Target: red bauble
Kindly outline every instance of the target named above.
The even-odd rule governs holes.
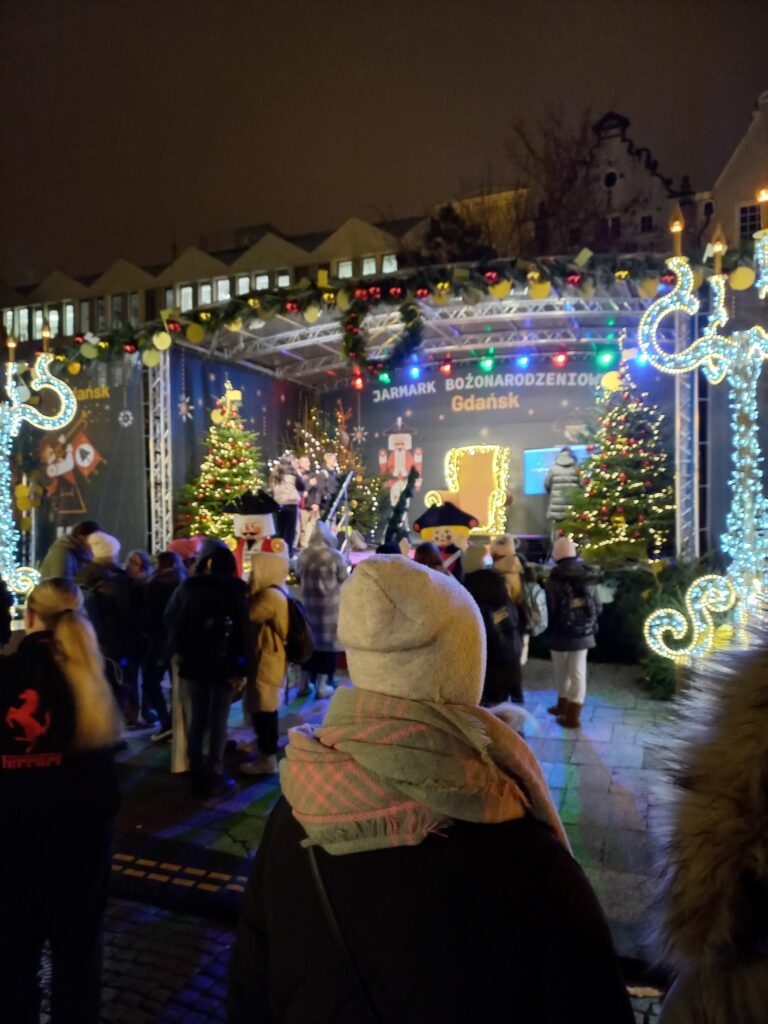
[[[220,467],[224,464],[222,458],[221,460],[220,458],[215,460],[215,464]]]
[[[430,293],[428,288],[423,287],[416,289],[415,296],[420,299],[424,299],[428,297]]]
[[[369,293],[368,289],[364,288],[357,288],[354,293],[355,299],[361,301],[365,301],[369,298]]]
[[[285,306],[286,312],[294,314],[299,312],[299,303],[293,300],[288,300],[290,301],[286,301]]]
[[[580,515],[580,519],[585,522],[589,520],[589,518],[590,518],[588,513],[583,513]]]
[[[606,463],[602,463],[600,467],[601,471],[606,472],[608,469],[608,464]]]
[[[652,463],[648,460],[644,460],[642,464],[642,469],[647,469],[651,468]]]
[[[649,489],[653,486],[653,484],[652,480],[645,480],[644,482],[644,486]]]
[[[629,438],[628,440],[628,444],[630,445],[634,445],[638,442],[633,438]]]
[[[619,473],[618,478],[621,483],[625,483],[627,480],[627,474],[623,472]]]
[[[394,286],[389,288],[389,296],[394,299],[400,299],[403,294],[403,289],[398,286]]]
[[[625,457],[629,455],[629,453],[628,449],[624,448],[625,449],[621,449],[620,454]]]
[[[607,516],[609,513],[609,509],[607,506],[603,506],[599,509],[600,515]]]
[[[586,446],[587,453],[588,452],[594,452],[596,449],[596,445],[592,443],[591,443]]]
[[[632,535],[634,539],[639,539],[641,536],[641,532],[637,530],[635,530]]]
[[[589,485],[590,481],[590,477],[586,476],[585,475],[582,479],[582,483],[585,487]]]
[[[623,507],[620,506],[615,509],[615,514],[619,515],[623,515],[625,511]]]
[[[498,271],[494,270],[489,270],[484,273],[484,277],[486,281],[490,284],[494,284],[498,282],[500,276]]]
[[[638,523],[642,523],[644,522],[646,517],[642,514],[638,514],[637,519]]]
[[[378,286],[371,286],[368,290],[370,299],[376,301],[380,300],[382,296],[382,289]]]

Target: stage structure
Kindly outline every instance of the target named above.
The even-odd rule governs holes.
[[[8,357],[5,368],[5,399],[0,405],[0,572],[13,594],[19,597],[24,596],[36,585],[40,577],[36,570],[17,564],[17,554],[20,538],[13,519],[11,484],[11,462],[13,441],[18,436],[23,420],[41,431],[62,429],[73,420],[77,407],[75,396],[69,386],[49,372],[56,356],[46,351],[37,355],[31,371],[29,386],[34,392],[53,391],[57,397],[60,406],[55,414],[49,415],[28,404],[29,390],[19,377],[15,356],[17,342],[12,336],[7,339]]]
[[[728,383],[732,433],[731,446],[732,471],[730,479],[731,501],[721,548],[732,560],[725,576],[705,575],[691,585],[686,598],[687,616],[672,608],[657,610],[646,622],[645,635],[651,649],[662,656],[684,664],[707,653],[715,641],[714,613],[725,613],[734,607],[734,641],[744,646],[747,642],[747,627],[752,614],[765,611],[768,594],[768,507],[764,491],[761,454],[758,436],[759,421],[757,391],[763,363],[768,357],[768,334],[761,325],[728,334],[721,333],[730,320],[726,304],[726,277],[722,272],[722,255],[726,244],[720,233],[713,241],[714,273],[706,280],[710,293],[710,311],[702,334],[686,346],[677,345],[672,353],[660,344],[659,327],[666,317],[696,316],[700,303],[696,295],[693,270],[677,244],[675,255],[666,262],[677,280],[672,290],[652,303],[640,322],[639,341],[651,364],[660,371],[691,379],[700,367],[711,384]],[[763,228],[755,237],[755,257],[758,273],[755,283],[761,299],[768,297],[768,191],[759,195]],[[677,239],[683,226],[674,231]]]

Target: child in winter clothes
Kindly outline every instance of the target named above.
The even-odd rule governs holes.
[[[249,667],[244,703],[246,711],[252,714],[258,752],[256,760],[241,765],[241,772],[250,775],[273,774],[277,772],[278,725],[278,711],[287,669],[286,646],[289,624],[289,609],[287,596],[283,589],[288,571],[287,558],[276,552],[258,552],[252,556],[252,565],[248,614],[251,626],[249,641]]]

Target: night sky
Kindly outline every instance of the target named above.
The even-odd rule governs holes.
[[[686,171],[697,189],[709,187],[746,127],[756,95],[768,88],[768,3],[764,0],[569,0],[481,3],[476,0],[280,0],[4,0],[0,6],[0,191],[0,277],[15,285],[37,281],[55,267],[75,274],[99,272],[120,255],[144,265],[169,261],[173,236],[180,247],[197,242],[201,233],[268,221],[284,231],[296,233],[336,227],[351,214],[371,219],[417,214],[459,190],[509,181],[504,142],[514,118],[538,116],[554,102],[569,111],[614,109],[630,117],[634,141],[650,147],[663,173],[677,179]]]

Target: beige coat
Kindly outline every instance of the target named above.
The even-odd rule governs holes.
[[[277,588],[284,585],[287,573],[287,561],[280,555],[269,552],[260,552],[253,556],[249,604],[249,618],[251,625],[248,677],[245,698],[245,710],[250,711],[278,711],[287,669],[285,646],[289,622],[288,600],[285,594]]]

